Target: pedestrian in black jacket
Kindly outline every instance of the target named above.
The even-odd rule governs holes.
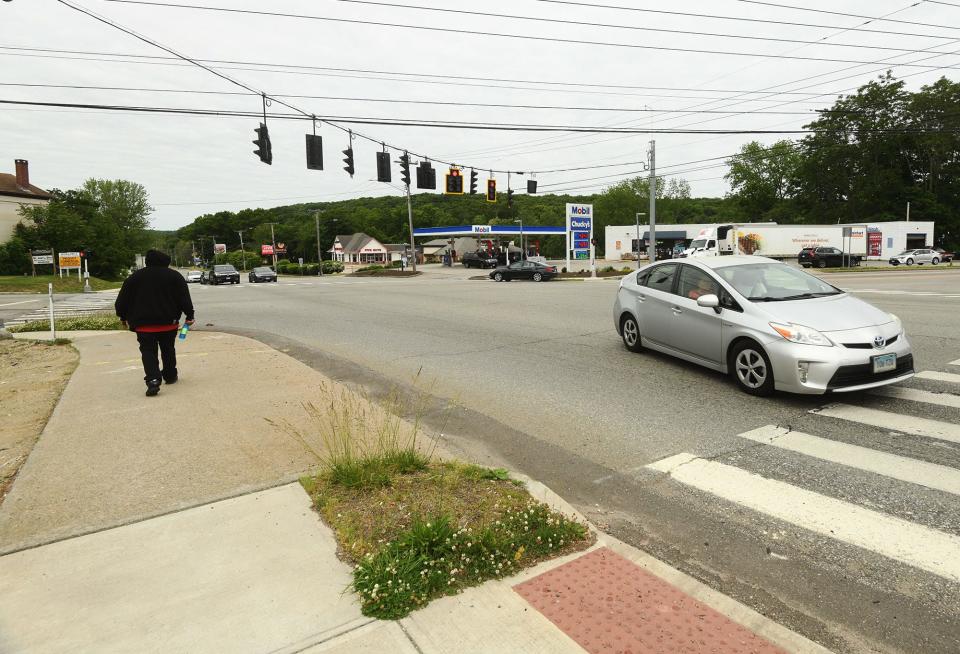
[[[162,380],[169,385],[175,383],[178,378],[176,363],[175,343],[181,314],[185,315],[187,325],[194,324],[194,311],[186,279],[178,272],[169,268],[170,257],[160,251],[150,250],[145,255],[146,266],[130,275],[123,284],[115,303],[115,311],[124,326],[137,333],[147,387],[146,396],[154,396],[158,394]],[[158,359],[158,347],[163,364],[162,371]]]

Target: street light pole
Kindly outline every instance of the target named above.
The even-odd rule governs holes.
[[[650,173],[648,186],[649,198],[649,217],[650,221],[649,226],[650,243],[649,248],[649,262],[653,264],[656,260],[656,202],[657,182],[655,170],[655,140],[650,140],[649,163]]]
[[[525,260],[526,256],[523,237],[523,222],[521,218],[514,221],[520,223],[520,236],[521,258],[521,262]],[[509,251],[507,257],[509,260]]]
[[[412,251],[411,268],[412,272],[417,273],[416,260],[417,260],[415,243],[412,210],[412,202],[410,190],[410,185],[409,183],[405,185],[406,187],[406,193],[408,213],[409,236],[410,240],[410,246]]]
[[[272,258],[274,271],[276,271],[277,258],[276,257],[276,247],[274,231],[274,225],[278,223],[266,223],[269,224],[271,229],[271,242],[273,250]]]

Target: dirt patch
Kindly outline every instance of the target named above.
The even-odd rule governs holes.
[[[20,468],[26,460],[37,441],[79,360],[78,352],[71,345],[53,345],[25,341],[5,340],[0,342],[0,505],[12,485]]]

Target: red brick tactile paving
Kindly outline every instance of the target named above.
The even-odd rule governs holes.
[[[642,654],[651,653],[769,654],[785,652],[767,641],[607,548],[600,548],[514,587],[516,591],[560,629],[590,653]]]

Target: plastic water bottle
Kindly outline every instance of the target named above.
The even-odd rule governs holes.
[[[189,330],[189,325],[185,322],[180,329],[178,338],[182,341],[186,339],[187,334]]]

